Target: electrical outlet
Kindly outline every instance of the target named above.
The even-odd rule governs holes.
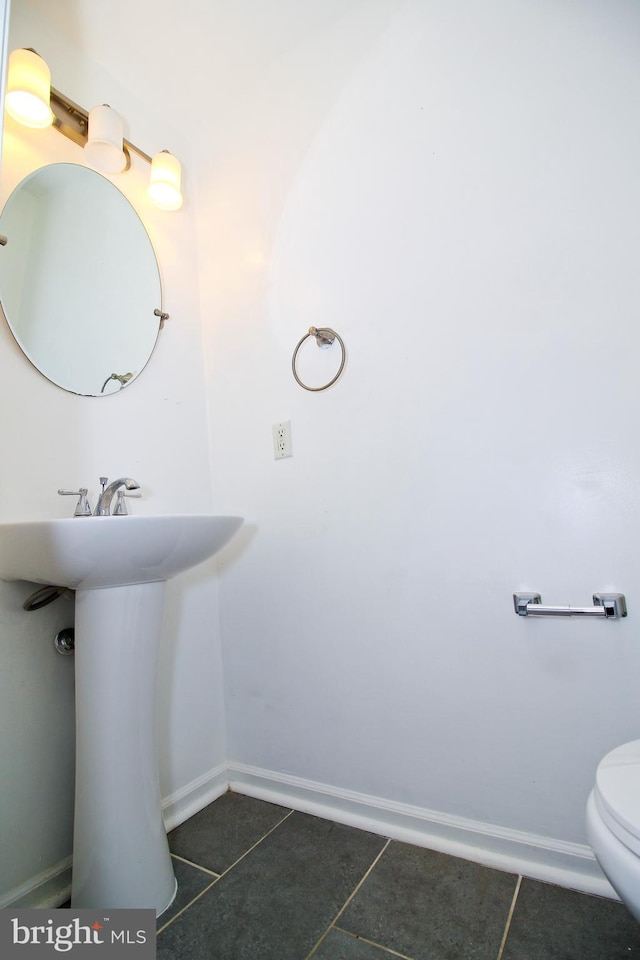
[[[291,421],[286,421],[274,424],[272,429],[273,433],[274,451],[274,458],[277,459],[292,457],[291,426]]]

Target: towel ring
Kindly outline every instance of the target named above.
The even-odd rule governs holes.
[[[311,326],[308,331],[301,339],[295,348],[292,359],[292,369],[293,375],[297,383],[303,388],[309,391],[316,392],[323,391],[335,383],[342,373],[346,359],[346,350],[344,342],[340,336],[332,328],[318,328]],[[297,354],[300,348],[307,338],[315,336],[318,347],[324,347],[331,346],[337,338],[341,348],[341,360],[339,368],[334,377],[327,383],[322,386],[316,387],[312,387],[307,385],[299,378],[296,367]]]

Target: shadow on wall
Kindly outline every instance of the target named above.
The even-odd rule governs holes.
[[[54,602],[30,613],[25,612],[22,605],[37,587],[27,582],[0,583],[0,700],[3,705],[3,721],[0,734],[0,769],[4,772],[0,784],[0,847],[3,853],[0,863],[0,907],[23,898],[28,906],[30,893],[68,869],[72,849],[73,827],[75,749],[74,656],[60,656],[52,643],[58,631],[74,625],[74,597],[61,597]]]

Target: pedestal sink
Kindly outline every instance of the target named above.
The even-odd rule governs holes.
[[[76,679],[76,771],[72,903],[74,908],[114,908],[153,907],[159,916],[171,903],[177,888],[162,816],[157,761],[155,712],[156,674],[166,580],[213,556],[240,528],[242,517],[202,515],[86,517],[0,524],[0,580],[23,580],[72,588],[76,591],[75,657]]]

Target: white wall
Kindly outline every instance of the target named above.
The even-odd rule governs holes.
[[[137,208],[155,245],[163,280],[164,307],[170,314],[149,367],[125,390],[107,398],[90,399],[67,394],[40,377],[19,352],[3,320],[0,326],[0,440],[5,465],[0,483],[0,520],[72,515],[73,500],[56,496],[58,487],[88,486],[94,503],[100,475],[135,477],[142,485],[143,500],[132,501],[132,513],[202,512],[215,510],[210,470],[198,292],[198,263],[193,220],[193,198],[189,191],[189,150],[181,136],[137,97],[38,16],[26,0],[13,4],[9,47],[34,46],[50,64],[54,85],[85,107],[108,100],[125,115],[128,136],[149,154],[168,146],[184,159],[186,203],[178,214],[161,213],[147,205],[144,190],[148,167],[141,163],[116,181]],[[57,659],[50,642],[58,626],[58,604],[28,615],[19,606],[31,588],[23,584],[7,584],[2,588],[0,646],[4,666],[0,716],[3,791],[0,824],[0,845],[5,853],[0,862],[0,903],[25,892],[43,871],[62,869],[71,848],[71,815],[73,800],[73,685],[69,662]],[[224,759],[224,720],[221,679],[217,588],[214,565],[210,562],[169,584],[159,685],[161,791],[174,817],[185,788],[195,780],[204,791]],[[0,203],[23,176],[40,164],[56,161],[82,162],[81,150],[52,130],[29,133],[6,119]],[[68,774],[51,782],[46,771],[60,769]]]
[[[223,646],[230,760],[274,777],[320,784],[580,845],[585,843],[584,810],[597,762],[613,746],[640,735],[637,705],[640,451],[637,434],[639,180],[640,138],[633,120],[640,70],[637,43],[640,9],[626,1],[406,0],[385,23],[365,5],[349,4],[350,17],[271,65],[244,98],[230,101],[224,143],[206,181],[207,203],[199,209],[200,243],[221,266],[213,280],[203,274],[204,298],[217,319],[206,331],[213,421],[216,494],[222,510],[243,503],[245,548],[222,578]],[[339,383],[325,393],[305,393],[289,371],[293,348],[310,324],[334,326],[348,344],[348,365]],[[630,617],[614,623],[516,618],[511,595],[521,589],[538,590],[546,603],[588,605],[595,590],[626,592]],[[274,462],[270,425],[285,418],[292,421],[294,458]],[[350,73],[337,69],[331,53],[351,43]]]

